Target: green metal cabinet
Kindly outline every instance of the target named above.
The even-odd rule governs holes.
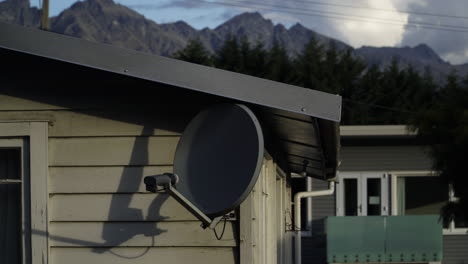
[[[442,260],[442,226],[439,221],[439,217],[434,215],[421,215],[417,216],[375,216],[329,217],[327,220],[327,261],[330,263],[345,263],[412,262],[437,262]]]

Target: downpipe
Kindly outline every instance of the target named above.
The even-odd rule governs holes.
[[[335,181],[330,181],[329,185],[329,189],[325,190],[318,191],[304,192],[299,192],[295,194],[294,199],[294,218],[295,240],[295,264],[301,264],[302,260],[301,239],[302,238],[301,231],[301,199],[305,198],[323,196],[332,195],[335,190]]]

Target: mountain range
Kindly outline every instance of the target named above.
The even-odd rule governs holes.
[[[113,0],[87,0],[76,2],[70,7],[64,10],[57,16],[50,19],[50,31],[86,39],[92,41],[106,43],[153,54],[168,56],[181,49],[192,39],[198,39],[202,41],[207,49],[213,53],[218,49],[229,35],[244,37],[251,43],[256,43],[260,41],[269,49],[275,40],[283,44],[287,51],[292,55],[299,53],[312,36],[322,44],[326,46],[333,42],[338,49],[352,49],[355,56],[362,58],[369,65],[375,64],[382,69],[389,65],[393,59],[397,60],[401,66],[405,67],[410,64],[421,73],[428,67],[437,80],[444,80],[446,75],[454,70],[461,76],[468,74],[468,64],[458,65],[452,65],[445,61],[426,44],[421,44],[414,47],[370,47],[366,46],[355,49],[343,42],[313,31],[299,24],[292,25],[289,29],[280,24],[275,24],[270,20],[264,18],[258,13],[243,13],[232,18],[213,29],[205,28],[198,31],[183,21],[165,24],[159,24],[147,18],[126,6],[114,3]],[[32,27],[38,27],[40,19],[40,10],[30,6],[29,0],[6,0],[0,3],[0,20]]]

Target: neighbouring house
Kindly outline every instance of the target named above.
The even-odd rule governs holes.
[[[322,179],[334,178],[338,162],[339,134],[337,123],[340,118],[341,100],[338,96],[166,58],[123,49],[20,26],[0,23],[0,263],[66,264],[137,263],[246,263],[293,263],[293,232],[291,173],[306,173]],[[224,231],[218,226],[218,234],[224,233],[219,241],[210,229],[202,229],[198,220],[167,194],[147,193],[143,180],[144,176],[172,171],[174,154],[179,137],[190,120],[201,110],[220,103],[239,103],[248,106],[260,120],[265,140],[266,150],[262,170],[253,191],[229,219]]]
[[[401,252],[396,256],[389,255],[386,262],[440,262],[439,258],[446,264],[459,264],[468,263],[468,223],[459,219],[443,224],[440,218],[440,210],[447,201],[456,201],[456,195],[448,184],[441,179],[432,169],[431,161],[428,155],[427,144],[404,126],[340,126],[341,141],[340,164],[337,178],[338,182],[335,196],[316,198],[312,200],[312,212],[311,231],[308,237],[303,238],[303,252],[304,264],[333,262],[333,256],[336,242],[330,236],[336,236],[340,221],[348,225],[341,231],[350,237],[341,236],[341,240],[347,240],[361,247],[340,262],[364,262],[359,254],[371,251],[363,259],[371,258],[371,262],[384,262],[372,248],[377,242],[376,234],[385,229],[372,229],[372,225],[379,221],[387,225],[396,219],[405,225],[407,229],[387,231],[387,234],[395,235],[397,243],[406,247],[406,252]],[[428,241],[433,240],[440,248],[440,252],[428,253],[430,247]],[[313,180],[311,189],[320,189],[324,187],[322,182]],[[439,237],[424,237],[432,233],[439,233]],[[407,243],[413,239],[423,239],[418,243]],[[371,242],[365,247],[366,240]],[[372,259],[374,252],[376,259]]]

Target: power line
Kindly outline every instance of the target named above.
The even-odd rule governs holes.
[[[395,26],[401,26],[407,28],[413,28],[434,30],[450,32],[468,33],[468,27],[462,26],[438,24],[422,22],[406,22],[394,20],[388,20],[371,17],[351,15],[335,12],[328,12],[320,10],[316,10],[308,9],[312,12],[303,12],[302,9],[288,7],[282,6],[268,5],[253,3],[250,5],[240,4],[241,2],[234,3],[200,0],[192,0],[192,2],[199,2],[209,4],[228,6],[232,6],[242,8],[252,9],[252,8],[260,10],[275,12],[315,17],[323,17],[338,20],[343,20],[372,23]],[[138,9],[142,8],[146,9],[150,8],[151,4],[147,5],[132,5],[131,7]],[[250,3],[245,1],[244,1],[244,3]],[[323,14],[328,13],[332,15]],[[290,11],[283,9],[289,9]]]
[[[399,20],[393,19],[384,19],[380,18],[361,15],[351,15],[346,13],[330,11],[326,11],[314,9],[304,8],[297,8],[285,6],[268,4],[258,4],[254,2],[246,1],[233,1],[239,3],[243,3],[251,5],[258,5],[276,8],[282,9],[302,11],[308,11],[316,13],[329,14],[338,16],[355,18],[364,19],[371,19],[376,21],[387,22],[396,22],[400,24],[398,25],[403,25],[412,24],[426,26],[445,28],[450,28],[463,29],[468,30],[468,27],[444,24],[431,23],[423,22],[413,22],[409,21],[407,22]],[[208,2],[210,1],[200,0],[204,2]],[[372,20],[368,22],[373,22]]]
[[[255,3],[255,6],[249,5],[244,5],[233,3],[211,1],[199,0],[191,0],[194,2],[199,2],[209,4],[221,5],[226,6],[231,6],[250,9],[255,8],[261,10],[283,13],[295,14],[307,16],[323,17],[335,19],[340,20],[346,20],[362,22],[366,22],[396,26],[402,26],[408,28],[420,28],[451,32],[468,33],[468,27],[455,26],[451,25],[445,25],[431,24],[423,25],[422,23],[418,23],[410,22],[406,24],[402,23],[398,23],[384,22],[374,21],[366,19],[354,18],[349,15],[326,15],[319,13],[313,13],[298,11],[290,11],[275,9],[275,6],[269,6],[265,7]],[[135,8],[140,8],[139,6],[135,6]],[[375,20],[378,18],[369,18]],[[301,9],[294,9],[297,10],[303,10]],[[287,7],[289,9],[293,9],[288,7]],[[148,5],[145,6],[148,8]]]
[[[396,9],[392,10],[392,9],[379,8],[358,6],[343,4],[331,3],[327,3],[318,1],[298,0],[291,0],[289,1],[296,2],[307,3],[315,5],[329,6],[340,7],[356,9],[372,10],[386,12],[390,13],[394,13],[411,14],[423,16],[442,17],[447,18],[464,19],[468,20],[468,17],[464,16],[462,16],[443,14],[431,13],[427,12],[411,11],[400,9]]]

